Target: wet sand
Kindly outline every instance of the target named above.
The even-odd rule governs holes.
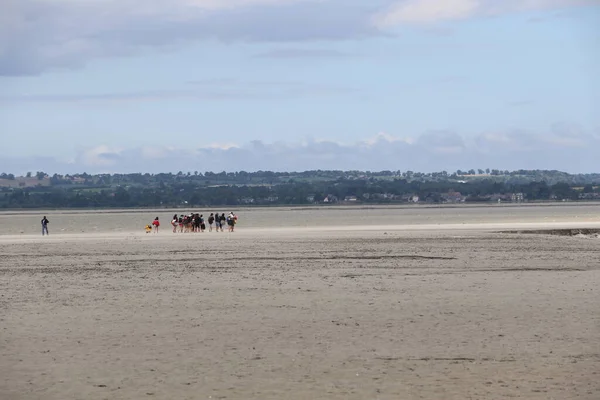
[[[600,239],[588,236],[503,233],[499,230],[583,228],[600,228],[594,209],[566,209],[562,212],[533,209],[529,218],[503,217],[495,211],[459,209],[460,217],[449,211],[445,219],[421,209],[405,211],[384,221],[378,218],[391,212],[376,210],[369,223],[354,224],[358,217],[349,212],[307,227],[288,213],[289,226],[244,226],[243,221],[263,220],[261,215],[242,214],[236,233],[171,234],[166,228],[156,235],[104,223],[102,214],[88,214],[87,219],[103,229],[81,235],[68,229],[48,237],[18,233],[4,219],[0,231],[0,399],[458,399],[599,399],[600,391]]]

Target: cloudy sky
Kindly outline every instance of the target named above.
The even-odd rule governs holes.
[[[125,172],[344,169],[433,171],[478,168],[516,169],[521,168],[557,169],[572,172],[600,172],[600,0],[0,0],[0,172]]]

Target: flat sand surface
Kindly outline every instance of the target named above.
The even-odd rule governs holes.
[[[600,399],[600,238],[499,232],[509,230],[583,228],[600,228],[599,206],[363,209],[243,210],[235,233],[172,234],[165,222],[159,234],[144,234],[141,227],[158,212],[96,213],[45,212],[51,221],[49,238],[38,233],[38,213],[0,213],[0,399],[403,399]],[[170,212],[158,214],[166,223]]]

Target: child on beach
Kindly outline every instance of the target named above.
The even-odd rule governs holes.
[[[156,217],[152,224],[154,227],[154,233],[158,233],[158,229],[160,225],[159,218],[160,217]]]

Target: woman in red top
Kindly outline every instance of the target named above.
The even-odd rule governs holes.
[[[159,218],[160,217],[156,217],[152,224],[154,228],[154,233],[158,233],[158,229],[160,225]]]

